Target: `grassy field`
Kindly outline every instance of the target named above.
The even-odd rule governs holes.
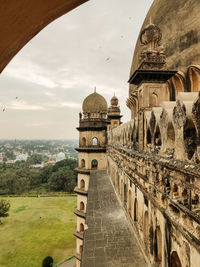
[[[50,255],[54,259],[54,263],[58,263],[74,253],[75,245],[75,238],[73,235],[73,231],[76,224],[75,216],[73,213],[73,209],[76,205],[76,196],[68,196],[66,197],[38,197],[40,198],[28,197],[4,198],[10,201],[11,207],[9,214],[10,216],[2,219],[4,225],[0,225],[0,267],[38,267],[42,266],[42,261],[45,257]]]

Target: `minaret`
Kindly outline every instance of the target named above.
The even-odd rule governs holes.
[[[88,190],[90,178],[90,172],[96,170],[102,170],[106,169],[107,165],[106,152],[106,145],[107,117],[107,113],[108,109],[106,100],[101,95],[97,93],[95,88],[95,92],[86,97],[83,103],[82,107],[83,113],[78,114],[80,118],[79,122],[79,126],[77,129],[79,132],[79,146],[76,150],[79,152],[78,159],[78,166],[77,170],[78,174],[78,182],[77,186],[74,191],[77,193],[77,206],[75,209],[75,213],[77,216],[77,225],[76,229],[74,233],[77,239],[76,244],[76,267],[79,267],[81,264],[81,258],[83,243],[84,230],[86,230],[87,226],[85,222],[85,218],[87,205],[87,200]]]
[[[146,112],[151,111],[153,107],[159,107],[163,101],[169,101],[169,91],[166,82],[177,72],[166,70],[166,61],[164,51],[161,45],[162,35],[161,31],[158,26],[157,26],[150,21],[150,24],[145,27],[142,31],[140,35],[140,42],[144,47],[139,57],[138,64],[138,68],[129,79],[129,83],[135,85],[136,98],[133,94],[127,102],[129,107],[134,106],[135,110],[132,117],[135,117],[137,114],[139,127],[138,133],[139,141],[139,151],[142,152],[146,151],[147,140],[147,136],[145,136],[146,131],[147,132],[145,120],[145,116]],[[133,103],[135,100],[135,106]]]
[[[111,99],[111,105],[108,110],[108,131],[113,129],[114,128],[118,127],[121,123],[121,119],[122,115],[120,115],[120,108],[118,104],[119,104],[119,102],[118,98],[114,95]]]

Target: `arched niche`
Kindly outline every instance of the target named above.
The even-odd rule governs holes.
[[[85,183],[84,179],[81,179],[80,183],[80,187],[81,189],[85,189]]]
[[[148,248],[149,238],[149,216],[148,211],[145,211],[144,216],[144,222],[143,229],[144,239],[144,243],[146,247],[147,248]]]
[[[84,147],[86,146],[86,138],[84,136],[81,140],[81,146]]]
[[[157,226],[155,232],[155,255],[156,261],[161,262],[162,260],[162,236],[160,228],[160,226]]]
[[[93,169],[97,169],[98,167],[98,161],[95,159],[94,158],[91,162],[91,168]]]
[[[84,224],[82,223],[80,223],[79,230],[81,233],[84,232]]]
[[[85,160],[83,158],[81,161],[81,168],[85,168]]]
[[[192,92],[196,92],[200,91],[200,66],[192,66],[188,68],[188,75],[190,86],[190,91]]]
[[[129,194],[128,205],[128,211],[131,217],[132,217],[132,194],[131,190],[129,190]]]
[[[171,262],[171,267],[182,267],[180,259],[176,251],[173,251],[171,254],[171,260],[170,258]]]
[[[138,202],[136,198],[135,197],[134,206],[134,221],[138,221]]]
[[[85,205],[83,201],[81,201],[80,204],[80,211],[84,211],[85,209]]]
[[[158,106],[158,97],[156,93],[155,92],[151,94],[150,97],[150,105],[151,107],[155,107]]]

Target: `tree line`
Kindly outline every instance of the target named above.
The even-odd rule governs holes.
[[[48,165],[42,168],[32,168],[29,161],[18,161],[14,164],[10,164],[0,163],[0,195],[14,194],[18,194],[30,192],[67,192],[72,193],[76,184],[77,176],[75,170],[74,170],[77,166],[77,160],[71,159],[66,159],[56,163],[55,165]]]

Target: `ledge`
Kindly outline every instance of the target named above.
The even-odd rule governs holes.
[[[77,187],[75,187],[74,192],[79,194],[82,195],[88,195],[88,191],[81,189]]]
[[[78,232],[77,229],[75,229],[73,235],[74,233],[74,236],[82,240],[83,240],[83,232]]]
[[[93,153],[101,153],[105,152],[106,154],[106,148],[96,147],[88,147],[90,148],[84,147],[85,148],[80,147],[75,149],[77,150],[76,151],[80,152]]]
[[[80,132],[87,131],[100,131],[107,130],[107,126],[98,127],[97,125],[97,127],[93,126],[89,126],[85,127],[82,126],[80,127],[75,128]]]
[[[135,71],[129,80],[128,83],[136,85],[142,84],[140,83],[144,82],[159,82],[164,83],[172,77],[177,73],[177,71],[159,70],[144,70],[140,69]]]
[[[74,210],[74,214],[82,218],[85,218],[86,214],[85,212],[81,211],[76,208]]]
[[[81,254],[77,253],[75,253],[76,260],[77,258],[80,262],[81,260]]]
[[[90,174],[90,171],[92,170],[87,169],[77,168],[74,170],[78,173],[83,174]]]

